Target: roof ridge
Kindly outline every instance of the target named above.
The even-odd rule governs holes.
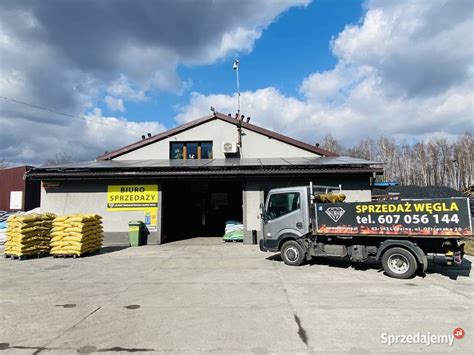
[[[206,115],[194,120],[185,123],[178,126],[159,133],[152,136],[130,144],[99,156],[95,160],[108,160],[129,152],[144,146],[166,138],[171,135],[176,134],[204,123],[215,117],[215,115]]]
[[[97,160],[109,160],[134,150],[166,138],[172,135],[177,134],[205,123],[213,119],[219,119],[235,125],[237,126],[239,122],[243,128],[248,129],[255,132],[280,141],[323,156],[334,157],[339,156],[337,154],[301,141],[284,135],[250,123],[242,120],[238,120],[229,115],[226,115],[220,112],[214,111],[213,114],[205,116],[199,118],[185,123],[181,125],[136,142],[96,157]]]
[[[276,132],[247,122],[241,121],[242,127],[246,128],[258,133],[266,135],[291,145],[293,145],[303,149],[311,151],[324,156],[334,157],[339,155],[335,153],[312,145],[304,142]],[[237,125],[236,119],[225,115],[219,112],[215,112],[215,116],[226,121]],[[230,122],[229,120],[233,120],[235,122]]]

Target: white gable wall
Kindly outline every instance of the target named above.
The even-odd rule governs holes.
[[[222,143],[229,141],[238,142],[237,126],[219,119],[215,119],[157,142],[153,143],[117,157],[113,160],[169,159],[170,142],[199,141],[213,141],[213,158],[225,158],[222,148]],[[280,141],[273,139],[261,134],[242,128],[242,158],[274,158],[307,157],[314,157],[319,155]]]

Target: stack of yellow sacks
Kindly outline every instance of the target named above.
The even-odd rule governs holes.
[[[97,215],[83,214],[77,214],[62,216],[55,218],[53,222],[53,228],[51,231],[51,254],[56,255],[81,255],[90,252],[94,252],[100,249],[102,245],[103,235],[101,216]]]
[[[50,247],[50,232],[52,228],[52,223],[56,215],[49,213],[37,214],[15,215],[10,216],[7,220],[6,240],[4,253],[8,255],[24,256],[31,255],[36,255],[44,253],[49,253]]]

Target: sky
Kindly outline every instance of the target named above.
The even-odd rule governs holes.
[[[235,72],[231,69],[234,59],[239,58],[242,114],[252,117],[252,123],[313,144],[329,133],[348,147],[363,139],[385,136],[407,143],[441,136],[453,139],[464,133],[473,131],[474,23],[473,1],[467,0],[369,0],[365,1],[333,0],[193,0],[162,1],[130,0],[101,1],[87,0],[5,0],[0,3],[0,96],[68,114],[64,116],[0,98],[0,159],[15,164],[41,164],[59,154],[65,153],[77,161],[94,159],[101,154],[138,140],[142,134],[154,134],[208,114],[211,106],[224,113],[235,113],[237,108]]]

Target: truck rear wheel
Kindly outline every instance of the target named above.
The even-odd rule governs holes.
[[[388,250],[383,254],[382,261],[382,265],[384,269],[388,276],[395,278],[403,279],[407,279],[411,277],[416,273],[418,266],[415,256],[409,251],[405,249],[398,247],[393,247]]]
[[[291,240],[284,243],[281,249],[281,255],[283,260],[285,264],[294,266],[298,266],[302,264],[305,260],[305,253],[304,249],[300,246],[298,242],[294,240]]]

